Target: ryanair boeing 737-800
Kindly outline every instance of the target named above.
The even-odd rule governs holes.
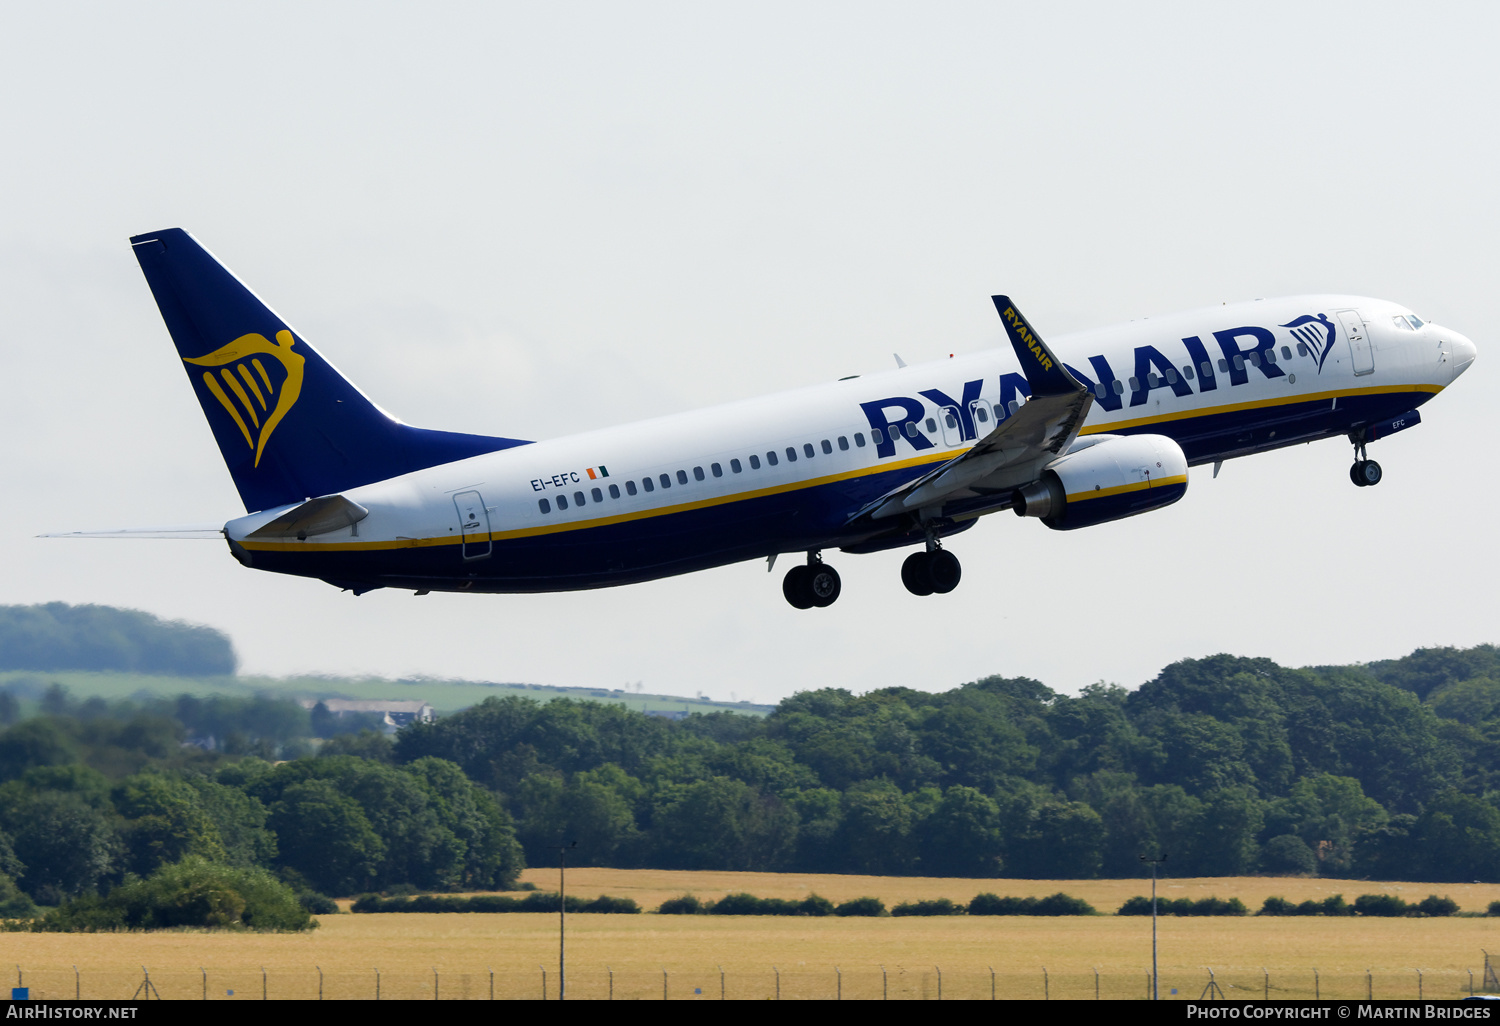
[[[244,566],[319,579],[357,594],[377,588],[506,593],[570,590],[628,584],[751,559],[806,555],[783,577],[785,599],[801,609],[829,605],[839,597],[839,575],[821,556],[832,548],[855,554],[912,546],[901,580],[914,595],[950,592],[960,582],[960,563],[944,543],[986,514],[1008,509],[1060,531],[1086,527],[1168,506],[1185,495],[1190,467],[1339,435],[1354,444],[1353,484],[1377,485],[1382,471],[1365,453],[1368,443],[1421,422],[1417,409],[1451,383],[1476,357],[1472,342],[1391,302],[1343,295],[1313,295],[1226,305],[1043,341],[1008,297],[992,297],[1011,347],[545,441],[446,432],[403,425],[370,401],[184,230],[172,229],[134,237],[132,246],[248,513],[215,529]]]

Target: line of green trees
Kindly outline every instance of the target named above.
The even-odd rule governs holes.
[[[559,846],[576,841],[569,865],[1043,878],[1138,877],[1140,854],[1167,853],[1170,875],[1292,874],[1441,881],[1500,880],[1500,652],[1483,647],[1419,651],[1403,659],[1363,666],[1289,669],[1267,660],[1223,656],[1178,662],[1135,690],[1100,683],[1070,697],[1031,679],[991,677],[939,693],[892,687],[861,695],[832,688],[794,695],[764,719],[719,712],[671,722],[602,703],[496,698],[436,722],[412,724],[393,738],[373,732],[314,740],[308,711],[272,698],[80,703],[51,688],[41,714],[0,729],[0,900],[54,905],[154,875],[186,859],[271,873],[302,895],[506,889],[525,864],[555,865]]]
[[[72,606],[61,602],[24,606],[0,606],[0,671],[27,670],[55,672],[64,670],[114,671],[181,676],[219,676],[235,674],[237,660],[229,637],[212,627],[165,620],[141,611],[96,605]]]

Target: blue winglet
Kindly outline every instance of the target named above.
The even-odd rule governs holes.
[[[1048,395],[1064,395],[1086,390],[1084,386],[1076,379],[1055,356],[1016,308],[1009,297],[998,295],[992,297],[1020,363],[1033,397]]]
[[[445,463],[522,444],[521,440],[414,428],[394,419],[369,400],[188,233],[176,228],[132,237],[132,246],[246,509],[254,512],[337,492]]]

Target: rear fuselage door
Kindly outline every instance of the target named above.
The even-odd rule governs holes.
[[[488,512],[479,492],[471,490],[454,494],[454,500],[462,534],[462,558],[466,561],[488,558],[492,553]]]
[[[944,444],[950,447],[960,445],[964,440],[964,431],[959,412],[955,407],[944,407],[939,412],[939,419]]]
[[[1358,312],[1351,310],[1337,311],[1337,316],[1349,343],[1355,376],[1360,376],[1372,373],[1374,369],[1373,356],[1366,327]]]

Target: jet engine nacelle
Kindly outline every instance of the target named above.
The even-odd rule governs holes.
[[[1140,434],[1127,436],[1097,435],[1079,439],[1068,452],[1048,465],[1038,480],[1016,491],[1013,508],[1017,515],[1037,517],[1051,529],[1070,530],[1115,520],[1166,506],[1184,496],[1187,486],[1187,458],[1175,441],[1162,435]]]

